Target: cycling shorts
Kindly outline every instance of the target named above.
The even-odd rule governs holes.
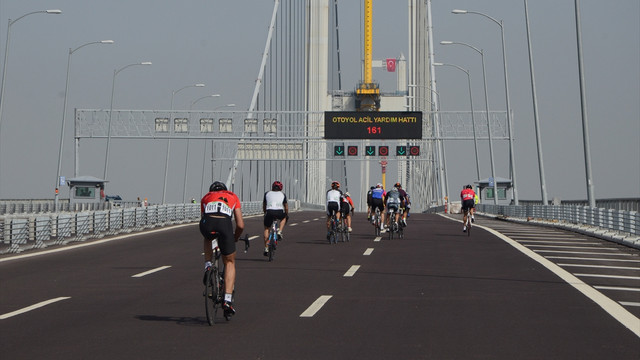
[[[330,217],[339,211],[339,203],[335,202],[329,202],[327,205],[327,216]]]
[[[340,210],[341,214],[346,215],[351,211],[351,207],[349,203],[347,202],[341,202],[340,205]]]
[[[217,235],[218,245],[222,254],[227,255],[233,254],[236,250],[233,228],[231,219],[227,217],[217,217],[203,216],[199,224],[200,231],[206,240],[212,240]]]
[[[264,226],[268,228],[269,227],[270,227],[274,220],[275,219],[281,220],[287,217],[288,217],[284,210],[267,210],[264,216]]]
[[[392,208],[394,212],[397,213],[399,208],[399,204],[395,203],[388,203],[387,206],[387,212],[391,212],[390,211]]]
[[[384,210],[384,205],[382,199],[378,199],[374,198],[372,201],[372,209],[374,212],[377,207],[382,213]]]
[[[473,199],[470,199],[462,201],[462,210],[465,211],[465,210],[467,211],[470,209],[475,207],[474,201]]]

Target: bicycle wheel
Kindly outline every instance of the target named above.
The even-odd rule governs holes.
[[[216,280],[217,276],[217,270],[212,269],[207,272],[206,284],[204,296],[205,298],[205,304],[207,320],[208,324],[211,326],[215,323],[216,305],[216,301],[219,295],[218,292],[219,291]]]
[[[269,253],[268,260],[269,262],[273,261],[273,260],[275,254],[276,246],[275,241],[273,237],[277,235],[271,233],[269,243]]]
[[[470,215],[468,215],[467,220],[467,234],[469,238],[471,231],[471,229],[472,225],[471,227]]]

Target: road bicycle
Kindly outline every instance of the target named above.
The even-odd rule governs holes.
[[[274,219],[271,226],[269,231],[267,244],[268,248],[268,260],[269,262],[273,261],[273,259],[275,255],[276,247],[277,249],[278,236],[279,220],[275,219]]]
[[[350,234],[348,230],[348,226],[346,216],[345,217],[344,213],[339,222],[339,226],[338,229],[340,236],[342,242],[349,242],[350,240]]]
[[[467,210],[466,211],[467,215],[466,226],[466,230],[467,236],[470,236],[472,224],[472,220],[471,217],[472,217],[470,208]]]
[[[328,235],[328,239],[330,244],[332,244],[337,243],[339,222],[338,221],[335,213],[333,213],[330,220],[330,229]]]
[[[380,226],[381,219],[380,212],[379,208],[376,207],[373,215],[371,221],[375,229],[375,236],[377,237],[381,235],[381,231]]]
[[[395,221],[395,211],[393,208],[389,208],[387,215],[388,216],[388,220],[390,224],[388,232],[389,234],[389,240],[393,240],[394,236],[400,237],[399,233],[401,228],[398,223],[398,222]]]
[[[206,275],[204,295],[207,320],[209,325],[213,326],[218,311],[222,306],[225,291],[224,284],[224,265],[220,258],[221,258],[221,254],[216,236],[212,241],[213,257],[212,266],[208,268]],[[230,318],[226,318],[227,322]]]
[[[212,264],[206,272],[205,285],[204,293],[206,314],[208,323],[211,327],[215,322],[215,318],[219,309],[222,307],[225,293],[224,278],[224,264],[221,258],[221,252],[218,243],[218,235],[216,234],[212,240],[213,258]],[[245,252],[249,249],[250,245],[248,235],[245,235],[245,237],[241,239],[245,244]],[[230,321],[230,316],[225,316],[226,321]],[[235,290],[233,290],[232,297],[235,297]]]

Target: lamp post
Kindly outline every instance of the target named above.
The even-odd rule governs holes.
[[[217,111],[215,110],[225,107],[235,107],[236,105],[237,104],[229,103],[231,104],[227,104],[219,106],[213,109],[213,111]]]
[[[476,128],[473,105],[471,84],[469,71],[459,66],[454,64],[442,63],[433,63],[434,66],[448,66],[456,68],[462,71],[467,75],[470,101],[471,114],[473,133],[475,152],[476,163],[477,175],[477,180],[480,181],[480,170],[477,139]]]
[[[488,101],[488,95],[486,75],[484,56],[483,50],[477,48],[471,45],[465,43],[459,42],[445,41],[441,41],[440,44],[445,45],[452,45],[454,44],[463,45],[472,49],[479,53],[481,57],[482,62],[483,74],[484,90],[485,94],[485,103],[487,122],[489,143],[490,157],[491,169],[493,180],[494,202],[497,205],[498,202],[497,181],[495,173],[495,166],[493,152],[493,146],[490,117]]]
[[[55,197],[54,202],[56,211],[57,211],[58,205],[59,190],[60,182],[61,167],[64,135],[66,114],[67,102],[67,97],[69,85],[70,70],[71,56],[74,52],[86,46],[93,44],[112,44],[115,42],[112,40],[104,40],[100,41],[97,41],[86,43],[74,49],[69,48],[66,82],[65,83],[65,90],[64,95],[63,110],[60,137],[57,172],[55,190]]]
[[[142,65],[152,65],[152,62],[142,62],[138,63],[133,63],[120,68],[121,69],[114,70],[114,73],[112,81],[112,89],[110,105],[109,117],[107,133],[107,143],[105,157],[105,161],[103,177],[104,180],[107,180],[108,171],[109,153],[110,144],[111,138],[111,127],[113,111],[113,101],[114,97],[115,81],[117,74],[125,69],[133,66]]]
[[[171,139],[170,135],[167,141],[167,145],[165,165],[165,171],[163,189],[162,204],[165,204],[166,190],[167,181],[168,173],[168,164],[170,149]],[[169,118],[169,125],[170,127],[173,116],[173,103],[175,94],[187,88],[196,87],[204,87],[206,84],[199,83],[185,86],[173,91],[172,93]],[[188,130],[188,124],[187,127]]]
[[[519,201],[516,178],[515,161],[513,141],[513,126],[511,114],[511,108],[508,81],[508,76],[505,44],[504,29],[504,25],[502,20],[498,20],[486,14],[480,12],[456,9],[451,12],[457,14],[476,14],[484,17],[494,22],[500,27],[501,33],[504,78],[505,84],[505,90],[507,113],[507,123],[508,123],[510,158],[512,183],[514,199],[514,205],[519,205]]]
[[[54,9],[52,10],[48,10],[36,11],[25,14],[14,20],[8,19],[7,34],[6,39],[4,59],[1,84],[0,87],[0,126],[2,121],[2,112],[4,101],[5,75],[6,75],[7,62],[10,43],[10,36],[11,26],[16,22],[27,16],[34,14],[42,13],[49,14],[61,14],[62,10]]]
[[[188,164],[189,152],[190,138],[188,138],[187,141],[186,153],[185,164],[184,178],[183,185],[183,203],[185,203],[186,199],[187,177]],[[220,97],[220,94],[214,94],[206,96],[197,99],[191,102],[189,110],[190,110],[190,115],[193,105],[195,104],[199,101],[203,99],[214,97]],[[206,150],[206,141],[205,143],[205,152]]]

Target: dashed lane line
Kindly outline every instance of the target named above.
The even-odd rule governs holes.
[[[301,317],[313,317],[328,301],[332,296],[333,295],[322,295],[303,312],[300,316]]]
[[[359,269],[361,265],[352,265],[348,271],[342,276],[345,277],[352,277],[357,271]]]
[[[69,299],[72,297],[58,297],[35,304],[15,311],[0,315],[0,320],[3,320],[17,315],[22,314],[35,309],[63,300]]]
[[[368,250],[367,248],[363,254],[365,256],[371,255],[372,251],[373,253],[374,248],[368,248]]]
[[[171,267],[172,266],[163,266],[143,272],[135,275],[132,275],[132,277],[137,278],[139,278],[153,273],[167,269]]]
[[[379,236],[375,238],[374,241],[375,242],[380,242],[382,238],[382,237]]]

